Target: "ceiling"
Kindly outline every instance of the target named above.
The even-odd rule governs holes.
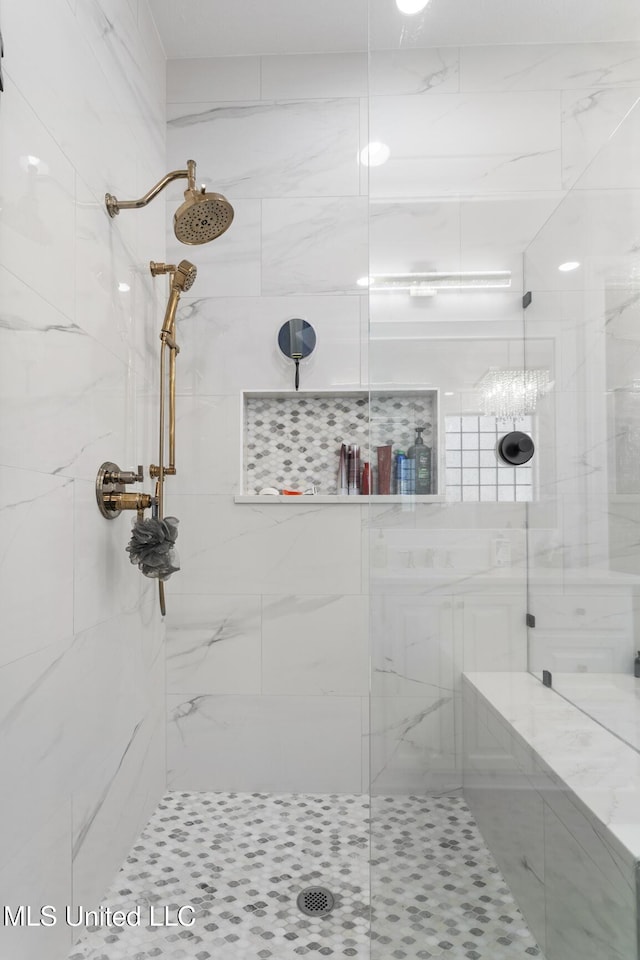
[[[317,52],[343,52],[367,49],[370,29],[372,49],[418,46],[452,46],[485,44],[640,40],[640,3],[636,0],[431,0],[423,13],[412,17],[400,15],[394,0],[148,0],[169,58],[186,58]]]

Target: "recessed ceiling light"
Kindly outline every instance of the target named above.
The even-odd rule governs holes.
[[[130,285],[124,282],[120,282],[118,285],[118,289],[120,293],[125,293],[130,291]]]
[[[429,0],[396,0],[396,4],[400,12],[409,15],[413,15],[419,13],[427,6]]]
[[[383,164],[389,159],[390,153],[390,148],[384,143],[376,141],[372,141],[360,152],[360,161],[363,166],[378,166]]]
[[[580,267],[580,262],[574,261],[567,261],[567,262],[560,264],[558,268],[560,272],[569,272],[574,270]]]

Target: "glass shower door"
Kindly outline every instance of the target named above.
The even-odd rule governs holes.
[[[554,689],[638,750],[640,742],[634,662],[638,648],[637,600],[640,583],[640,553],[637,534],[640,511],[640,257],[638,246],[640,226],[640,106],[633,107],[527,249],[525,256],[526,284],[533,298],[525,314],[527,366],[547,368],[551,385],[539,399],[538,496],[530,508],[529,537],[530,608],[536,623],[529,631],[529,669],[535,674],[550,670]]]

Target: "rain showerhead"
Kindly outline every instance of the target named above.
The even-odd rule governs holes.
[[[199,193],[189,188],[185,193],[185,201],[174,215],[174,231],[178,240],[189,245],[195,245],[205,243],[215,239],[227,230],[233,220],[234,212],[232,207],[225,197],[217,193],[206,193],[204,187]]]
[[[173,180],[181,178],[188,178],[188,187],[184,194],[185,200],[174,216],[174,231],[178,240],[189,245],[196,245],[206,243],[218,237],[227,230],[233,221],[234,213],[233,207],[225,197],[217,193],[207,193],[203,186],[199,192],[195,187],[196,161],[188,160],[187,169],[170,172],[139,200],[131,201],[120,201],[111,194],[106,194],[105,201],[109,214],[112,218],[119,214],[121,209],[138,209],[144,207]]]

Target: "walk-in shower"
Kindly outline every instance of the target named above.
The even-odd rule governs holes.
[[[640,744],[634,659],[640,646],[640,6],[636,0],[324,0],[320,3],[204,0],[25,0],[1,5],[5,76],[0,137],[0,556],[0,960],[639,960]],[[293,326],[314,331],[311,355],[278,335]],[[45,904],[56,925],[28,928]]]

